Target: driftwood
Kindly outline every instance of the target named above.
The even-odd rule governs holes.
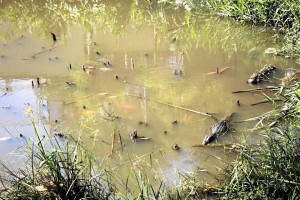
[[[228,148],[236,148],[237,145],[235,144],[214,144],[210,145],[198,144],[194,144],[196,145],[192,145],[192,147],[202,147],[217,148],[221,147]]]
[[[261,104],[268,103],[271,101],[269,100],[262,100],[264,101],[255,102],[257,103],[249,104],[252,106]],[[272,101],[284,101],[281,99],[275,99]]]
[[[191,112],[198,114],[205,115],[203,116],[213,117],[210,113],[206,113],[194,110],[187,108],[185,108],[181,106],[174,105],[170,103],[165,102],[157,100],[153,100],[154,102],[162,104],[168,106],[183,110]],[[126,95],[135,97],[147,100],[149,101],[151,99],[147,98],[141,97],[137,95],[127,94]]]
[[[0,96],[1,99],[3,97],[8,94],[6,93],[4,93],[4,94]]]
[[[129,134],[130,137],[132,141],[141,140],[150,140],[151,138],[143,136],[138,136],[137,130],[134,130],[133,132]]]
[[[37,55],[50,51],[56,48],[61,47],[59,46],[56,46],[52,47],[48,49],[46,49],[42,51],[36,53],[31,56],[34,57]],[[23,58],[25,59],[21,59],[24,60],[32,60],[28,58]]]
[[[134,139],[137,140],[150,140],[152,138],[148,137],[142,136],[138,136]]]
[[[253,92],[257,92],[272,91],[277,91],[281,88],[280,87],[274,86],[271,86],[263,88],[258,88],[243,90],[235,91],[231,93],[240,93]]]
[[[201,147],[210,148],[222,148],[231,150],[235,150],[239,148],[241,146],[238,144],[234,144],[235,143],[231,144],[213,144],[209,145],[199,144],[192,145],[192,147],[203,148]],[[249,145],[252,146],[261,146],[261,144],[251,144],[253,145]]]
[[[256,84],[266,79],[269,79],[270,74],[277,69],[272,65],[268,65],[270,66],[266,66],[260,70],[256,73],[255,73],[248,79],[247,83],[254,84]]]

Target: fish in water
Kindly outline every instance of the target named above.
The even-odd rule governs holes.
[[[218,122],[214,125],[213,125],[211,129],[211,133],[205,136],[203,140],[203,145],[206,145],[214,141],[219,135],[228,131],[229,129],[229,122],[231,119],[233,115],[233,113],[232,113],[224,119]]]

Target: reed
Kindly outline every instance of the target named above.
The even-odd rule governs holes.
[[[98,163],[92,157],[82,146],[79,142],[69,139],[67,144],[63,144],[54,137],[49,135],[45,138],[40,136],[38,133],[34,121],[33,124],[36,137],[36,141],[29,141],[28,144],[27,162],[26,167],[22,168],[17,171],[12,171],[9,167],[2,164],[3,169],[0,175],[0,181],[2,184],[3,189],[1,193],[1,198],[4,199],[87,199],[105,199],[114,196],[113,188],[108,179],[104,170],[100,168]],[[49,140],[50,148],[46,147],[45,143],[45,139]]]
[[[297,199],[300,194],[300,170],[298,166],[299,162],[300,150],[299,142],[300,130],[300,120],[298,116],[300,104],[300,85],[297,81],[295,84],[284,88],[276,94],[285,100],[283,103],[275,104],[275,108],[274,112],[270,112],[261,122],[263,125],[263,134],[265,138],[260,145],[255,147],[245,144],[240,146],[238,156],[230,168],[226,169],[227,179],[218,190],[221,192],[220,198],[225,199],[243,199],[247,196],[251,199]]]

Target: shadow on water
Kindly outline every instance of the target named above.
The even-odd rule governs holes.
[[[50,134],[70,134],[75,137],[80,137],[90,150],[126,175],[126,170],[119,168],[132,164],[131,159],[143,158],[149,163],[156,159],[166,179],[171,183],[177,171],[182,173],[195,171],[200,166],[214,174],[218,173],[217,168],[225,166],[235,156],[223,151],[201,148],[192,148],[192,145],[201,143],[204,136],[210,132],[210,127],[215,123],[214,119],[198,113],[213,113],[218,120],[233,112],[238,113],[233,120],[238,121],[256,116],[271,109],[268,105],[250,106],[250,104],[265,98],[262,94],[232,94],[232,91],[255,87],[245,83],[250,75],[256,70],[267,64],[273,64],[283,71],[297,67],[292,61],[264,53],[268,47],[280,47],[281,38],[273,32],[265,29],[238,25],[231,21],[210,15],[204,9],[202,14],[196,14],[182,9],[155,3],[150,4],[145,1],[62,1],[54,0],[33,2],[24,0],[16,2],[2,0],[0,4],[0,95],[7,94],[0,98],[0,117],[2,127],[15,127],[26,137],[33,136],[30,121],[22,114],[30,106],[40,127],[45,124]],[[248,142],[257,142],[260,138],[247,131],[253,124],[234,124],[236,132],[232,131],[222,138],[218,139],[217,143],[226,144],[238,141],[246,134]],[[133,142],[129,136],[135,129],[140,136],[151,138],[150,140]],[[278,84],[281,73],[276,73],[274,79],[259,86]],[[111,151],[112,133],[116,133],[114,152],[112,156],[107,158]],[[213,181],[211,175],[200,173],[201,178]],[[221,69],[228,68],[224,73],[213,75],[217,68]],[[181,151],[175,151],[171,148],[175,143],[179,145]],[[11,128],[9,132],[17,136],[17,130]],[[9,146],[17,143],[12,141],[4,145]],[[7,137],[3,128],[1,137]],[[236,104],[236,100],[240,100],[240,108]],[[50,32],[55,34],[55,42]],[[11,108],[5,109],[8,104]]]

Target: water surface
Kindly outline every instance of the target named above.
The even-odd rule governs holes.
[[[272,64],[279,68],[272,80],[258,86],[278,84],[286,69],[298,68],[293,61],[264,53],[268,47],[280,47],[280,39],[270,30],[239,25],[231,21],[206,14],[194,15],[183,10],[154,4],[150,5],[143,1],[89,1],[85,3],[49,1],[36,1],[33,6],[26,1],[17,2],[2,1],[0,16],[0,107],[0,135],[3,140],[0,149],[2,153],[9,146],[13,149],[21,145],[13,140],[21,134],[27,137],[34,137],[32,119],[38,126],[39,135],[47,134],[54,135],[60,133],[82,139],[86,147],[98,157],[106,160],[107,165],[126,174],[127,166],[144,161],[149,166],[154,166],[169,183],[177,182],[177,171],[184,173],[198,172],[200,177],[207,181],[214,181],[214,176],[219,174],[218,168],[226,166],[235,155],[220,148],[192,148],[196,144],[201,144],[204,136],[209,133],[211,126],[215,124],[215,119],[195,112],[211,113],[219,120],[234,112],[234,122],[254,117],[271,109],[270,105],[251,106],[250,104],[264,99],[263,94],[245,93],[232,95],[232,91],[256,87],[245,83],[251,74],[265,65]],[[260,137],[254,132],[249,132],[248,128],[253,128],[254,123],[233,124],[234,129],[218,139],[215,144],[231,144],[245,138],[250,142],[257,143]],[[129,136],[135,129],[140,136],[150,137],[150,140],[133,142]],[[112,156],[106,157],[111,153],[112,133],[116,133],[115,148]],[[221,74],[206,75],[213,72],[217,69],[229,68]],[[171,150],[174,144],[179,144],[180,151]],[[57,41],[53,42],[50,32],[56,33]],[[29,108],[33,111],[33,115],[25,115]],[[40,78],[40,86],[36,83]],[[238,99],[241,106],[236,105]]]

